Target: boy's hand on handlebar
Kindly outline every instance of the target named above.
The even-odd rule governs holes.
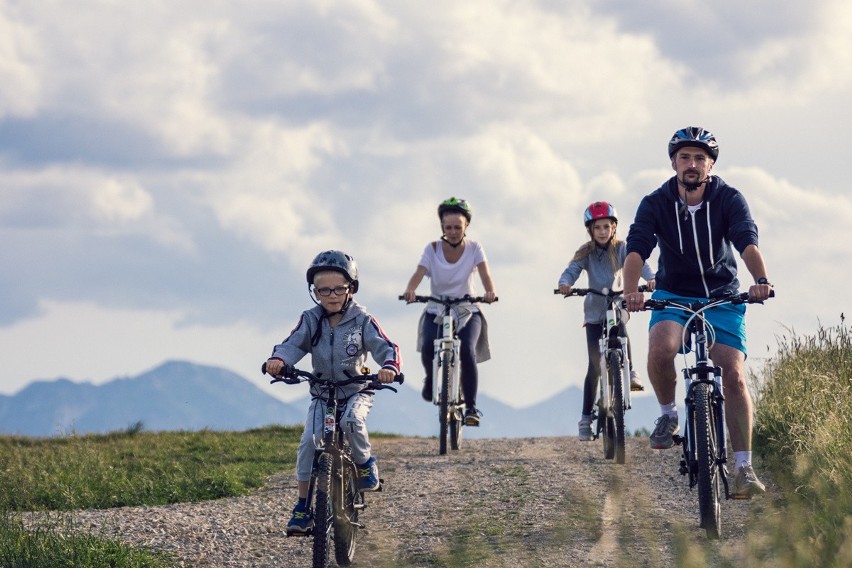
[[[377,373],[378,380],[382,383],[389,383],[393,382],[397,375],[395,371],[391,369],[385,368],[381,368]]]
[[[286,363],[280,359],[276,358],[271,358],[266,361],[265,366],[265,372],[270,375],[274,377],[279,377],[287,373],[290,369]]]

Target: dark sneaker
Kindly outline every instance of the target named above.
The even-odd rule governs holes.
[[[751,499],[752,496],[765,493],[765,486],[758,479],[751,465],[738,467],[731,494],[731,498],[736,499]]]
[[[423,379],[423,386],[421,392],[422,397],[425,401],[429,402],[433,402],[433,393],[432,382],[428,377]]]
[[[589,441],[593,440],[593,433],[591,425],[592,422],[591,419],[582,419],[579,421],[578,428],[579,432],[578,436],[580,441]]]
[[[306,505],[297,504],[293,510],[291,518],[287,525],[286,529],[287,535],[306,535],[313,526],[313,518],[311,514],[307,509]]]
[[[630,391],[644,391],[644,385],[642,384],[641,377],[637,371],[631,369],[630,374]]]
[[[358,466],[359,478],[359,491],[374,491],[378,489],[380,485],[379,475],[376,458],[371,456],[364,464]]]
[[[678,419],[676,416],[662,415],[655,423],[655,428],[653,432],[650,436],[650,446],[654,449],[670,449],[674,444],[673,435],[679,431]]]
[[[480,424],[480,420],[482,413],[475,408],[471,407],[466,410],[464,417],[464,426],[478,427]]]

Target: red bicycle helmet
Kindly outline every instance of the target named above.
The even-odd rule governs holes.
[[[584,223],[587,228],[593,222],[600,219],[611,218],[616,224],[618,221],[616,209],[609,203],[604,201],[600,201],[591,204],[587,207],[584,213]]]

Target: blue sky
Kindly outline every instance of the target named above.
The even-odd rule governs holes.
[[[338,247],[356,256],[362,270],[361,300],[402,347],[412,383],[422,375],[414,344],[419,308],[396,301],[427,243],[440,235],[434,207],[451,194],[471,200],[476,212],[468,235],[484,244],[501,300],[487,309],[494,359],[481,367],[481,390],[511,404],[525,406],[582,380],[586,366],[581,301],[556,299],[550,291],[584,235],[580,215],[589,202],[604,199],[617,205],[624,237],[638,201],[672,174],[664,148],[673,130],[696,123],[715,132],[722,150],[714,172],[745,193],[760,228],[761,246],[779,297],[748,312],[750,362],[759,367],[782,333],[810,333],[852,312],[844,290],[851,274],[852,208],[844,175],[852,95],[852,7],[839,0],[806,3],[661,1],[636,5],[612,1],[487,1],[408,3],[388,1],[119,2],[0,1],[0,394],[12,394],[33,380],[63,377],[96,383],[145,371],[170,358],[222,366],[266,385],[256,369],[310,303],[303,272],[318,251]],[[647,315],[638,314],[629,328],[643,368]]]

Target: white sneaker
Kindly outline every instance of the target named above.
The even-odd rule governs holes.
[[[593,438],[593,434],[591,426],[591,420],[581,419],[578,424],[579,434],[578,436],[580,441],[591,441]]]
[[[644,391],[644,386],[641,381],[641,377],[637,371],[631,369],[630,374],[630,391]]]

